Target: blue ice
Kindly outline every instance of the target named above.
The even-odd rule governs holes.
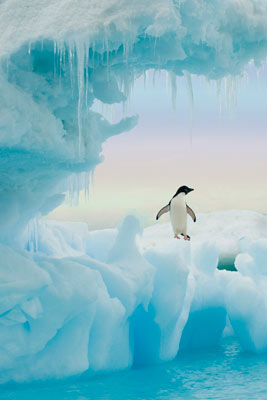
[[[267,283],[265,268],[267,249],[267,239],[250,237],[240,242],[238,234],[231,243],[223,241],[219,231],[209,244],[200,237],[194,243],[156,242],[160,232],[156,228],[149,231],[150,239],[157,244],[147,246],[148,233],[142,231],[137,217],[127,216],[118,229],[90,232],[85,224],[47,222],[41,218],[64,201],[66,191],[75,201],[81,189],[88,190],[90,174],[98,163],[102,162],[102,145],[110,136],[129,131],[138,123],[138,115],[125,115],[113,124],[93,108],[95,100],[107,105],[126,104],[135,80],[149,70],[164,70],[171,77],[174,102],[176,93],[176,76],[184,77],[188,84],[188,94],[193,108],[193,90],[190,74],[202,75],[211,80],[232,79],[243,74],[251,61],[258,67],[266,60],[267,26],[267,6],[264,1],[248,0],[241,1],[175,0],[137,1],[133,4],[129,0],[81,1],[71,3],[65,0],[36,1],[28,7],[25,1],[5,0],[0,5],[0,253],[1,302],[0,309],[0,382],[19,382],[69,377],[87,372],[112,371],[173,360],[183,352],[219,344],[225,335],[232,335],[243,349],[259,353],[267,351],[266,295]],[[217,270],[218,261],[230,256],[235,259],[236,272]],[[246,213],[243,219],[249,223],[264,216]],[[140,373],[136,370],[130,375],[117,375],[117,384],[125,376],[130,380]],[[160,375],[167,367],[157,366],[155,372]],[[149,369],[139,374],[145,383]],[[228,97],[234,96],[233,85],[229,89]],[[175,361],[170,368],[179,369]],[[240,227],[231,226],[236,233]]]

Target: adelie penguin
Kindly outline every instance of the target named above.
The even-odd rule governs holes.
[[[187,214],[190,215],[194,222],[196,222],[196,217],[194,212],[186,203],[185,196],[195,189],[190,188],[186,186],[181,186],[174,195],[168,204],[161,209],[156,216],[156,221],[165,213],[170,212],[170,216],[171,222],[173,229],[175,238],[180,239],[179,234],[183,235],[185,240],[190,240],[190,237],[187,233]]]

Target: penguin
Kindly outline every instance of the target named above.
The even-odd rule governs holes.
[[[184,238],[184,240],[190,240],[190,236],[187,233],[187,214],[190,215],[194,222],[196,222],[196,216],[193,210],[186,204],[185,197],[187,194],[194,190],[194,189],[188,187],[184,185],[179,188],[170,201],[170,202],[159,211],[156,217],[156,221],[165,213],[170,212],[170,218],[174,233],[174,238],[180,239],[179,234],[181,234]]]

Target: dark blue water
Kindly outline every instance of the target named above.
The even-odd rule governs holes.
[[[74,379],[63,381],[17,385],[11,384],[2,386],[0,395],[0,399],[25,400],[138,400],[166,399],[170,400],[187,399],[201,399],[205,400],[212,399],[231,399],[236,400],[267,399],[267,355],[256,355],[243,352],[237,342],[228,339],[219,347],[181,354],[172,362],[154,366],[113,373],[98,375],[93,377],[85,376]]]

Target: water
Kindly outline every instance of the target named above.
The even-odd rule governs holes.
[[[193,399],[214,400],[219,399],[250,400],[267,399],[267,355],[258,355],[243,352],[237,342],[228,339],[219,347],[181,354],[172,362],[154,366],[113,373],[94,376],[89,377],[85,375],[79,378],[63,381],[16,385],[12,384],[1,386],[0,399],[11,400],[139,400],[155,400],[164,399],[168,400]]]

